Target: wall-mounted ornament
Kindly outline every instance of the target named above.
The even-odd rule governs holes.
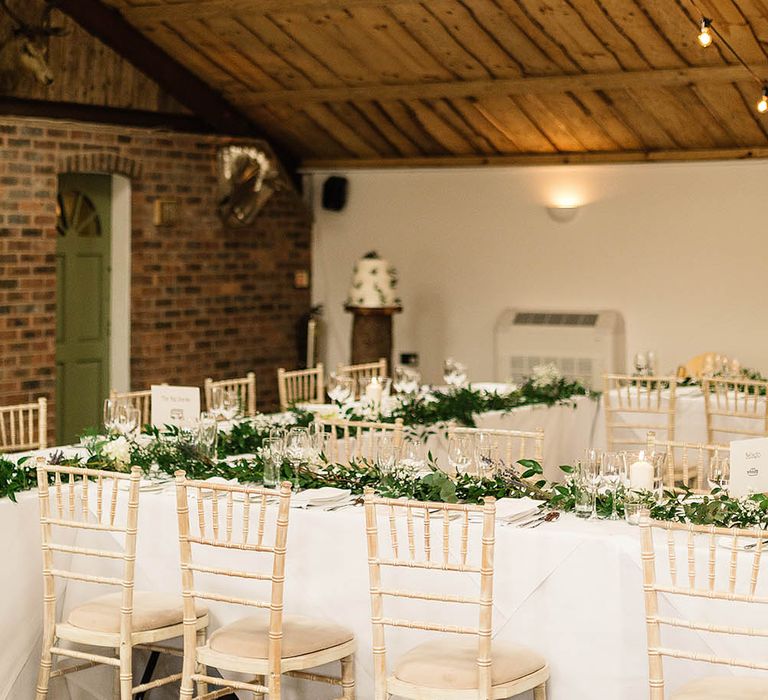
[[[176,199],[158,199],[154,201],[153,222],[155,226],[169,226],[177,223],[179,214],[178,203]]]
[[[219,171],[219,201],[217,209],[219,216],[226,225],[234,227],[241,227],[251,225],[261,210],[275,191],[283,189],[286,185],[281,175],[277,161],[265,145],[228,145],[220,148],[218,153]]]

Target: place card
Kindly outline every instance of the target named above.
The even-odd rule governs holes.
[[[768,493],[768,437],[733,441],[730,444],[730,477],[728,490],[731,496],[738,498],[755,493]]]
[[[172,425],[181,426],[198,420],[200,412],[200,389],[195,387],[160,385],[151,385],[151,410],[152,422],[154,426]]]

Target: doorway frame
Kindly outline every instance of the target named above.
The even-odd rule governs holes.
[[[112,190],[111,213],[110,292],[110,356],[109,379],[110,388],[121,392],[130,391],[131,328],[131,182],[128,177],[118,174],[110,174]]]

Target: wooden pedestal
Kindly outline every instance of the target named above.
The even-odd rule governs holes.
[[[377,361],[381,358],[386,358],[391,373],[392,364],[393,332],[393,315],[402,311],[402,307],[370,308],[366,307],[346,306],[346,310],[353,314],[353,323],[351,347],[351,364],[357,364]]]

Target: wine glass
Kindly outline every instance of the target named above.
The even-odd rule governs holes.
[[[407,438],[403,443],[399,465],[405,470],[413,474],[417,474],[425,469],[426,465],[426,459],[424,453],[424,444],[419,440],[412,438]]]
[[[223,420],[224,387],[219,386],[215,386],[211,388],[211,403],[209,409],[211,414],[215,416],[219,420]]]
[[[387,474],[392,471],[397,461],[397,450],[393,436],[388,434],[381,434],[378,439],[376,450],[376,462],[382,474]]]
[[[287,432],[285,447],[285,454],[291,463],[294,474],[294,486],[298,491],[299,483],[299,468],[303,465],[307,465],[311,458],[312,450],[310,436],[307,428],[301,427],[293,427]]]
[[[328,381],[328,387],[327,392],[330,399],[337,403],[344,403],[353,398],[355,389],[355,382],[353,377],[342,374],[330,373]]]
[[[730,461],[728,457],[715,454],[710,460],[708,476],[708,482],[711,490],[718,489],[723,491],[727,491],[730,478]]]
[[[140,425],[140,410],[127,402],[121,402],[117,404],[114,415],[114,427],[121,435],[128,436],[132,435]]]
[[[597,508],[597,495],[602,482],[601,466],[602,460],[602,453],[594,449],[588,449],[585,455],[585,458],[581,465],[584,482],[590,490],[591,494],[592,507],[589,519],[594,520],[598,519]]]
[[[225,389],[223,392],[221,406],[221,414],[226,421],[230,421],[240,414],[240,398],[236,389]]]
[[[472,461],[473,450],[470,436],[466,435],[458,435],[454,434],[449,437],[448,446],[448,461],[457,476],[468,471]]]
[[[646,354],[643,352],[637,352],[634,357],[634,364],[637,375],[642,375],[646,374],[648,367],[648,360]]]
[[[474,452],[475,462],[479,476],[492,477],[498,461],[498,445],[491,434],[484,432],[478,432],[475,437],[475,447]]]
[[[612,510],[608,520],[619,520],[616,509],[616,501],[619,484],[626,478],[626,455],[620,452],[618,453],[607,453],[603,455],[602,468],[602,480],[607,486],[612,496]]]
[[[103,423],[107,432],[110,432],[116,429],[117,412],[117,408],[120,403],[124,403],[117,399],[108,398],[104,400],[103,407]]]

